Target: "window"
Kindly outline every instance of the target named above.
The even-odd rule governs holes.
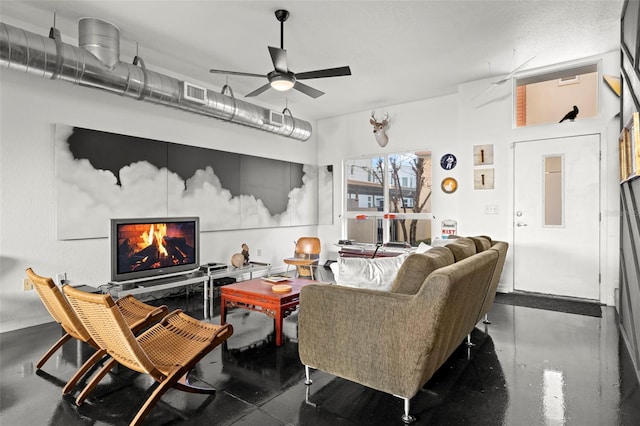
[[[515,127],[521,127],[549,123],[558,123],[569,112],[574,110],[574,104],[578,110],[577,120],[596,116],[598,112],[598,75],[597,64],[586,65],[539,75],[517,79],[515,94]]]
[[[431,151],[422,151],[361,158],[345,161],[345,169],[350,171],[346,184],[346,233],[348,239],[364,243],[407,242],[414,246],[423,241],[430,242],[431,234],[431,223],[430,219],[431,205]]]
[[[563,225],[564,210],[563,195],[564,188],[563,179],[563,156],[560,155],[544,156],[544,196],[543,200],[544,208],[544,227],[553,226],[559,227]]]

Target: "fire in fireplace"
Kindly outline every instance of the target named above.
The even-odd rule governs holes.
[[[195,254],[193,238],[189,241],[190,234],[183,232],[182,227],[174,223],[152,223],[150,224],[130,224],[121,226],[118,231],[118,251],[119,265],[118,270],[122,272],[127,271],[132,272],[142,270],[155,269],[178,265],[193,263]]]

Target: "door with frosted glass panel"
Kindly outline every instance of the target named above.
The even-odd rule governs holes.
[[[521,142],[514,143],[514,236],[513,253],[515,290],[581,298],[599,300],[600,214],[600,135],[579,136]]]

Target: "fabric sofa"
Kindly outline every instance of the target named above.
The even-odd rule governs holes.
[[[311,384],[308,368],[314,368],[402,398],[404,402],[403,422],[409,423],[415,419],[410,415],[409,401],[447,359],[491,307],[508,248],[506,242],[492,241],[489,237],[455,238],[455,240],[443,247],[435,247],[422,254],[413,254],[407,257],[397,274],[390,291],[322,284],[307,285],[301,290],[298,326],[299,354],[306,371],[307,384]]]

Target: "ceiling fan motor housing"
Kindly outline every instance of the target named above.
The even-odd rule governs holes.
[[[296,81],[295,76],[292,72],[283,73],[274,70],[268,73],[267,77],[272,88],[279,91],[285,91],[290,89],[294,86]]]

